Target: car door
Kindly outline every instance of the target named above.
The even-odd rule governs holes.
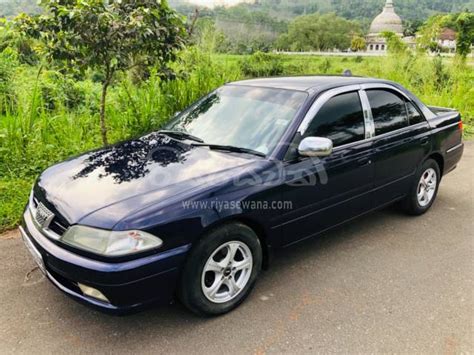
[[[314,235],[372,209],[371,191],[374,175],[372,143],[369,139],[371,135],[369,118],[357,90],[347,91],[338,89],[316,101],[313,107],[319,108],[313,117],[309,117],[307,128],[300,128],[297,143],[303,138],[315,136],[329,138],[333,141],[334,149],[332,154],[323,158],[308,158],[298,157],[285,163],[285,180],[282,186],[282,196],[285,201],[292,203],[292,210],[282,214],[276,227],[281,234],[282,244],[286,245]]]
[[[402,197],[408,192],[419,165],[430,150],[429,127],[421,112],[409,98],[398,90],[387,85],[382,87],[372,86],[365,86],[366,92],[371,109],[371,114],[373,118],[375,134],[374,141],[375,186],[374,193],[374,199],[375,207],[390,203]]]

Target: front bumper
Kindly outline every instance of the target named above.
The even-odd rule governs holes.
[[[119,314],[137,310],[151,304],[165,304],[170,302],[173,298],[177,284],[180,268],[191,245],[184,246],[157,254],[130,261],[118,263],[109,263],[93,260],[73,253],[62,248],[42,234],[33,222],[31,214],[27,207],[23,219],[23,223],[20,230],[26,246],[49,280],[62,291],[76,300],[106,312]],[[92,287],[103,293],[110,302],[106,302],[84,295],[78,286],[79,283]]]

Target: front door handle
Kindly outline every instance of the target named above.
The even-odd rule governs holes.
[[[427,137],[425,137],[421,139],[421,143],[419,144],[423,145],[427,145],[429,142],[429,138]]]

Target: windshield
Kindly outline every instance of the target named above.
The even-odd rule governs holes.
[[[170,130],[183,131],[201,139],[207,144],[212,144],[239,147],[267,154],[274,148],[307,97],[306,93],[302,92],[277,89],[237,86],[230,86],[220,88],[181,114],[167,125],[165,129]]]

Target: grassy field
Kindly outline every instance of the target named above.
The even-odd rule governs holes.
[[[357,75],[390,79],[405,85],[429,105],[452,107],[462,111],[468,135],[472,134],[474,122],[474,67],[448,59],[441,60],[415,56],[364,58],[268,55],[241,56],[208,54],[196,49],[190,49],[182,54],[180,62],[174,66],[179,78],[172,81],[163,81],[153,75],[144,83],[134,84],[133,75],[125,75],[115,82],[109,95],[107,115],[111,141],[119,141],[160,128],[172,115],[211,90],[227,82],[248,77],[283,75],[340,74],[347,68]],[[65,77],[57,72],[36,66],[20,64],[12,54],[0,53],[0,231],[16,227],[33,181],[44,168],[67,157],[101,145],[98,121],[98,104],[100,89],[100,77],[95,73],[90,73],[84,78]]]

